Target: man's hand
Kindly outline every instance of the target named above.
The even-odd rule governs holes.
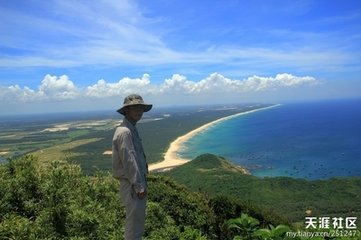
[[[144,199],[147,195],[147,190],[143,190],[145,191],[139,191],[141,192],[137,193],[138,198],[140,199]]]

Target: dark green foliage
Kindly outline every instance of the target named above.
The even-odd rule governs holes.
[[[0,239],[98,239],[123,239],[125,213],[118,194],[118,182],[111,177],[109,173],[99,172],[92,176],[84,175],[79,166],[65,162],[54,162],[45,168],[38,168],[37,160],[29,156],[24,158],[10,160],[9,163],[0,165]],[[178,185],[170,179],[158,176],[149,176],[150,193],[148,202],[145,239],[211,239],[214,216],[207,204],[207,200],[201,195],[191,193],[185,188]]]
[[[234,240],[252,240],[257,239],[282,240],[293,239],[287,236],[287,232],[292,232],[289,226],[283,225],[279,225],[276,227],[271,226],[268,228],[259,229],[260,222],[256,219],[252,217],[247,214],[241,214],[241,217],[231,219],[227,221],[227,225],[229,229],[234,229],[234,236],[235,234]]]
[[[229,231],[227,224],[227,220],[232,218],[236,218],[242,214],[248,214],[256,218],[259,222],[260,226],[265,227],[272,225],[277,225],[281,223],[287,223],[287,221],[276,215],[265,212],[253,206],[250,203],[246,204],[239,200],[223,195],[217,195],[217,196],[210,198],[209,205],[211,207],[212,211],[216,217],[215,230],[216,235],[221,237],[223,239],[231,239],[231,236],[234,235],[234,231]]]
[[[258,220],[247,214],[241,214],[241,216],[237,218],[232,218],[227,221],[227,225],[230,230],[234,230],[229,234],[233,235],[233,240],[292,240],[290,239],[299,240],[309,239],[311,238],[317,240],[353,240],[360,239],[361,236],[359,231],[356,230],[351,232],[345,231],[343,236],[339,231],[336,235],[334,230],[322,229],[306,229],[296,230],[292,229],[288,226],[281,224],[275,227],[272,224],[262,229]],[[309,235],[310,233],[315,235]],[[296,233],[300,233],[299,235]]]
[[[235,170],[231,163],[222,158],[209,154],[205,154],[200,156],[188,163],[172,170],[166,174],[173,178],[178,182],[183,183],[191,189],[204,192],[212,196],[223,195],[234,198],[242,204],[250,209],[259,209],[260,216],[255,211],[251,215],[262,221],[262,217],[275,225],[282,223],[295,222],[303,223],[305,216],[305,210],[311,210],[314,216],[332,216],[341,217],[354,216],[361,219],[361,211],[359,203],[361,202],[361,177],[345,178],[334,178],[327,180],[308,181],[303,179],[295,179],[286,177],[266,178],[259,178],[254,176],[242,174],[240,171]],[[288,219],[288,221],[280,219],[278,216],[282,216]]]
[[[13,159],[5,164],[0,164],[0,239],[32,240],[37,239],[107,239],[114,240],[123,239],[125,212],[118,195],[118,182],[105,172],[98,172],[93,176],[84,175],[79,166],[65,162],[55,162],[45,167],[39,167],[39,163],[31,155],[17,159]],[[182,239],[186,240],[197,239],[231,239],[236,236],[240,240],[239,232],[229,229],[227,224],[228,220],[247,214],[248,219],[256,219],[258,228],[247,229],[255,239],[279,239],[287,227],[279,224],[287,223],[276,215],[265,212],[259,209],[252,204],[220,195],[215,196],[191,192],[185,187],[178,184],[168,177],[160,175],[149,175],[149,197],[146,222],[145,239],[163,240],[172,239]],[[211,164],[208,169],[212,168]]]
[[[118,199],[116,182],[108,175],[99,175],[87,177],[82,174],[79,166],[61,162],[53,162],[49,168],[41,170],[36,168],[36,160],[31,157],[11,160],[8,164],[0,165],[1,183],[0,215],[1,219],[0,226],[0,239],[6,238],[27,239],[69,239],[75,236],[79,238],[90,239],[119,239],[122,234],[120,227],[123,223],[124,216],[123,209]]]
[[[42,198],[42,194],[39,188],[39,180],[34,166],[32,157],[27,156],[21,161],[10,159],[6,167],[3,167],[0,174],[1,179],[0,182],[1,186],[0,193],[1,202],[0,207],[0,220],[4,219],[4,213],[8,212],[12,212],[16,213],[25,217],[31,218],[35,215],[38,210],[39,199]],[[16,177],[17,181],[13,181]]]
[[[187,189],[176,184],[172,180],[153,176],[149,178],[150,191],[149,200],[158,203],[162,206],[164,210],[175,222],[178,225],[192,226],[205,232],[210,232],[214,217],[208,205],[207,199],[202,195],[195,193],[190,194],[190,193]]]
[[[275,227],[271,226],[270,229],[259,229],[253,233],[253,236],[257,236],[262,239],[272,239],[277,240],[294,239],[286,236],[287,232],[290,232],[291,230],[288,226],[284,225],[279,225]]]
[[[248,214],[242,214],[241,217],[228,220],[227,223],[229,229],[235,229],[237,233],[241,236],[239,239],[252,240],[253,233],[257,230],[259,225],[259,221],[256,219],[247,215]]]

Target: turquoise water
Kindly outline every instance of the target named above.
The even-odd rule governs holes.
[[[361,176],[361,99],[356,100],[345,100],[292,104],[286,104],[273,108],[260,111],[231,119],[218,124],[191,139],[184,144],[184,148],[178,153],[182,156],[191,159],[203,153],[211,153],[222,156],[237,164],[244,166],[250,170],[253,175],[264,177],[269,176],[286,176],[310,179],[326,179],[331,177],[348,176]]]

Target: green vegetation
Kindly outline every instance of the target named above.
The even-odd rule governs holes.
[[[40,168],[38,160],[31,155],[16,159],[10,159],[8,163],[0,165],[0,239],[105,239],[122,239],[124,231],[124,210],[118,197],[118,182],[106,172],[98,172],[91,176],[82,173],[80,166],[66,161],[55,161]],[[287,226],[279,225],[285,221],[276,215],[266,214],[258,209],[247,204],[221,195],[211,196],[199,192],[195,193],[180,185],[168,177],[159,175],[149,175],[149,198],[147,212],[145,239],[234,239],[283,239]],[[220,162],[221,167],[227,166],[227,162]]]
[[[242,214],[241,217],[228,220],[227,224],[229,229],[236,229],[236,235],[232,240],[255,240],[259,239],[268,240],[280,240],[303,239],[312,239],[319,240],[330,239],[355,240],[360,239],[360,232],[356,230],[346,231],[342,233],[338,230],[334,231],[333,230],[329,231],[324,229],[319,229],[308,231],[296,231],[292,230],[289,226],[283,225],[279,225],[275,227],[271,225],[267,228],[260,228],[258,220],[246,214]],[[297,236],[298,233],[301,236]]]
[[[69,150],[73,149],[79,146],[95,142],[99,142],[100,138],[94,138],[92,139],[88,139],[76,140],[69,142],[52,146],[32,153],[32,155],[38,158],[42,163],[46,163],[50,161],[48,160],[55,159],[65,159],[64,154],[65,153],[70,152]],[[72,153],[72,155],[77,154],[75,155],[80,155],[83,153]]]
[[[225,159],[209,154],[205,154],[200,156],[188,163],[172,170],[166,174],[193,190],[201,191],[210,195],[215,196],[220,194],[232,197],[248,205],[252,205],[256,208],[262,208],[263,211],[273,213],[277,215],[283,216],[293,223],[297,222],[303,223],[305,218],[307,209],[312,215],[317,216],[348,217],[353,216],[361,220],[361,210],[360,206],[361,198],[361,177],[345,178],[334,178],[327,180],[308,181],[303,179],[295,179],[287,177],[263,178],[243,174],[240,169],[237,171],[236,167]]]
[[[251,239],[259,224],[259,221],[256,219],[247,215],[248,214],[242,214],[240,218],[231,219],[227,222],[229,230],[230,229],[236,229],[239,234],[241,237],[238,238],[243,239]]]
[[[9,154],[6,154],[5,157],[12,157],[17,156],[24,155],[28,153],[58,145],[70,142],[73,139],[77,137],[83,136],[89,133],[89,130],[77,129],[70,129],[69,131],[47,132],[42,132],[43,128],[38,127],[41,129],[34,129],[32,128],[27,131],[18,131],[17,129],[4,131],[4,129],[0,129],[5,132],[0,133],[0,140],[1,148],[9,149]]]
[[[118,183],[108,174],[100,172],[94,176],[87,176],[82,173],[79,166],[65,162],[54,162],[46,170],[37,168],[37,159],[28,156],[21,159],[13,159],[6,164],[0,166],[0,239],[122,239],[124,222],[124,210],[120,202],[118,194]],[[146,229],[147,239],[157,239],[161,237],[177,239],[181,238],[188,239],[193,236],[202,237],[212,225],[210,221],[214,218],[207,216],[212,213],[203,200],[196,195],[191,197],[189,192],[170,181],[163,181],[158,177],[150,177],[151,193],[161,191],[162,195],[150,196]],[[193,218],[187,218],[190,214]]]
[[[55,161],[45,168],[38,168],[38,160],[30,155],[22,158],[9,160],[8,163],[0,165],[0,239],[122,239],[124,228],[124,210],[118,197],[118,182],[105,172],[99,172],[93,176],[84,175],[81,171],[80,166],[63,161]],[[149,202],[147,210],[146,239],[217,239],[217,235],[224,234],[226,228],[220,229],[217,225],[223,224],[227,219],[217,218],[213,209],[220,208],[218,199],[209,199],[201,194],[189,192],[186,188],[179,185],[170,179],[152,174],[149,178]],[[242,208],[235,206],[229,210],[224,208],[225,215],[234,217],[241,213]]]

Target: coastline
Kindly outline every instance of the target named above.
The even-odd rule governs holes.
[[[166,171],[178,166],[182,165],[192,160],[191,159],[181,158],[177,153],[184,143],[194,136],[206,130],[210,127],[215,125],[219,123],[236,117],[256,112],[262,110],[264,110],[280,106],[282,104],[276,104],[271,106],[255,109],[248,111],[238,113],[228,116],[217,119],[211,122],[205,124],[179,137],[174,141],[170,145],[167,151],[165,152],[163,161],[149,165],[149,171]]]

